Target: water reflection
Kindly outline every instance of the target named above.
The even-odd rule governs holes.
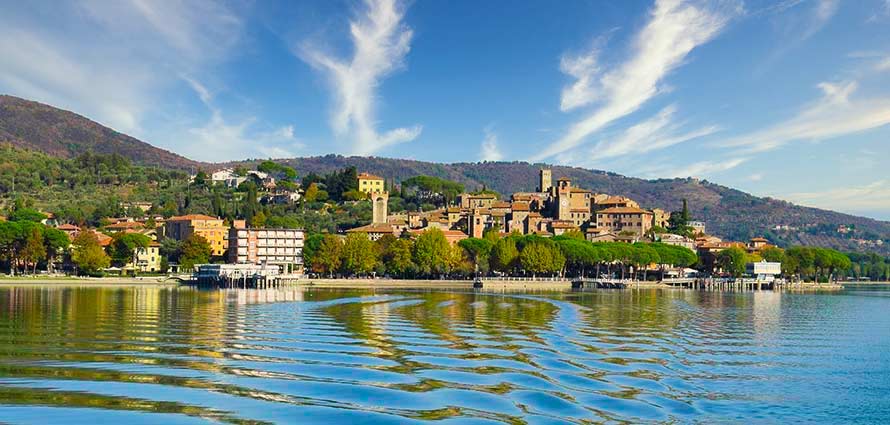
[[[500,294],[313,289],[200,291],[188,288],[28,288],[0,288],[0,420],[28,423],[113,421],[155,423],[225,422],[229,423],[332,422],[398,423],[419,421],[527,423],[560,422],[817,421],[876,422],[890,412],[890,380],[873,380],[873,376],[890,376],[889,292],[825,294],[739,293],[643,290],[572,293]]]

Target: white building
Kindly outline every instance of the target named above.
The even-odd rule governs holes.
[[[768,262],[764,260],[759,262],[749,263],[746,266],[746,273],[754,277],[759,281],[771,281],[775,279],[775,277],[781,274],[781,262]]]
[[[259,229],[237,228],[232,227],[229,232],[229,262],[240,264],[263,264],[279,266],[283,273],[302,273],[303,265],[302,251],[304,239],[304,232],[299,229]]]

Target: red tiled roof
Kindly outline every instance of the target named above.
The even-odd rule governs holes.
[[[167,221],[182,221],[203,220],[220,220],[219,218],[201,214],[189,214],[187,215],[170,217]]]
[[[597,213],[612,214],[622,214],[620,213],[629,214],[653,214],[650,212],[639,208],[631,207],[614,207],[608,208],[598,211]]]
[[[512,210],[515,211],[529,211],[529,204],[524,202],[514,202],[511,206]]]
[[[372,174],[366,173],[362,173],[358,174],[357,178],[359,179],[370,180],[384,180],[384,178]]]
[[[346,233],[394,233],[393,225],[385,224],[370,224],[368,225],[359,227],[347,230]]]

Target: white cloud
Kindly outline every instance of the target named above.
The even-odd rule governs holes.
[[[184,76],[182,77],[196,93],[211,113],[209,120],[202,126],[190,128],[188,132],[193,138],[192,143],[184,144],[182,152],[207,161],[228,161],[260,156],[278,158],[295,156],[293,152],[302,148],[302,144],[295,136],[293,126],[286,126],[266,132],[252,130],[256,122],[256,117],[248,117],[236,123],[230,123],[224,118],[223,111],[214,105],[212,92],[194,78]]]
[[[661,165],[649,167],[643,170],[644,174],[650,177],[657,178],[682,178],[689,177],[704,178],[730,170],[737,167],[747,161],[749,158],[733,158],[720,161],[701,161],[677,167],[668,165],[661,166]]]
[[[224,55],[241,35],[241,24],[234,14],[216,2],[207,0],[151,2],[139,0],[128,2],[87,1],[51,4],[34,2],[0,4],[0,27],[4,28],[4,35],[0,40],[0,90],[75,111],[118,130],[140,136],[144,117],[155,110],[160,91],[184,71],[195,71]]]
[[[503,156],[498,146],[498,137],[491,126],[484,128],[484,137],[481,146],[480,160],[485,161],[499,161],[503,159]]]
[[[298,56],[314,67],[325,72],[336,95],[336,105],[332,119],[332,127],[337,135],[351,139],[353,152],[362,155],[371,154],[391,145],[415,140],[422,131],[421,125],[391,130],[380,134],[376,128],[375,111],[376,91],[385,77],[403,66],[403,61],[410,48],[412,30],[403,24],[404,6],[396,0],[366,0],[364,13],[350,22],[350,32],[354,49],[352,57],[348,59],[338,59],[307,43],[300,48]]]
[[[576,82],[562,90],[561,106],[564,111],[586,105],[598,105],[581,120],[573,124],[563,136],[532,159],[541,160],[562,153],[583,143],[585,138],[614,121],[636,111],[646,102],[664,89],[658,85],[670,72],[680,65],[692,50],[714,38],[727,23],[730,14],[715,10],[708,9],[701,5],[679,0],[658,0],[650,15],[650,19],[635,38],[630,57],[606,73],[596,68],[597,48],[573,58],[565,56],[562,60],[562,71],[576,78]]]
[[[811,16],[807,26],[800,36],[801,39],[807,39],[823,28],[837,12],[839,8],[839,0],[818,0],[811,12]]]
[[[680,125],[673,122],[673,118],[676,111],[676,105],[671,105],[664,108],[653,117],[629,127],[619,136],[613,139],[600,142],[590,151],[590,159],[596,160],[632,154],[636,155],[668,147],[714,133],[718,130],[718,126],[709,126],[684,133],[679,133]]]
[[[871,211],[886,214],[890,209],[890,180],[882,179],[867,184],[855,186],[834,188],[823,191],[791,193],[777,196],[802,205],[854,213],[858,213]]]
[[[824,94],[821,98],[803,108],[794,117],[762,130],[736,137],[719,144],[725,147],[737,147],[746,152],[759,152],[771,150],[790,143],[800,141],[819,141],[864,131],[890,124],[890,98],[851,98],[858,86],[855,80],[838,84],[824,82],[818,85]]]

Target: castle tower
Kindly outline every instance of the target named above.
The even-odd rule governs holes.
[[[552,185],[552,169],[545,169],[543,168],[539,170],[539,183],[538,192],[550,192]]]
[[[387,222],[388,210],[388,192],[382,191],[383,192],[377,191],[371,193],[372,209],[372,224],[384,224]]]
[[[570,210],[571,206],[571,183],[570,179],[564,177],[559,179],[558,178],[557,187],[557,218],[560,220],[569,220],[571,216]]]

